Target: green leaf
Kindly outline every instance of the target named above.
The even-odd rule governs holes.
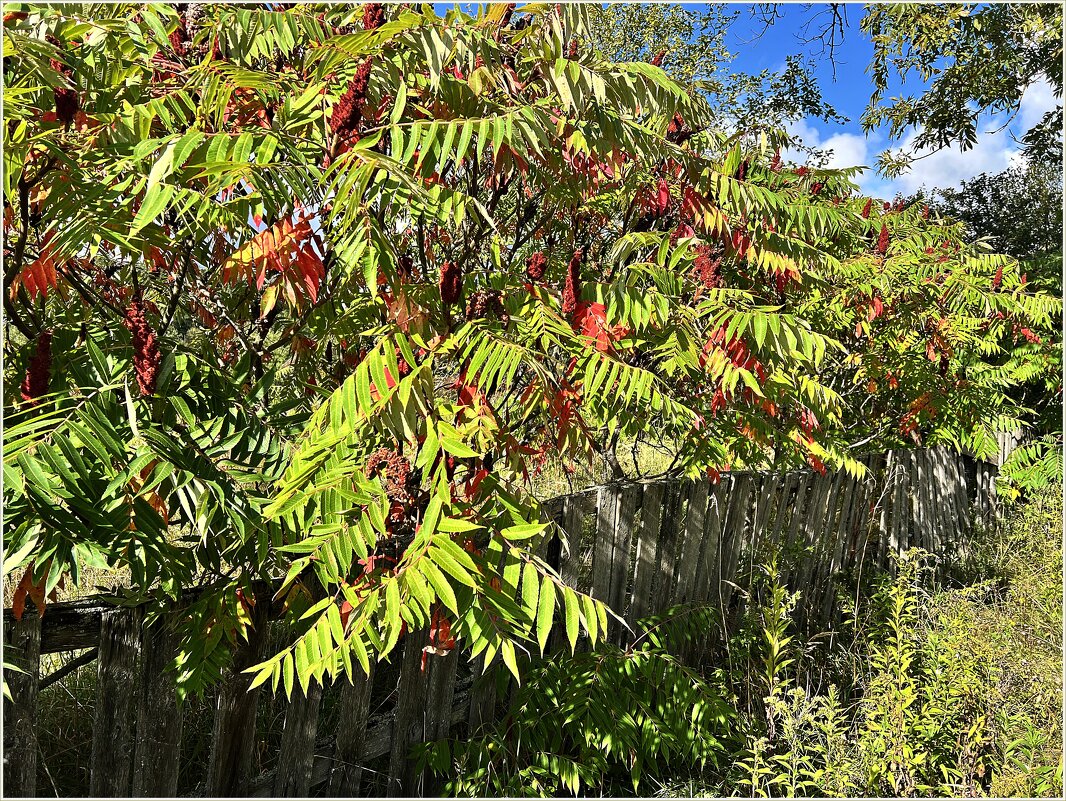
[[[565,627],[568,640],[571,646],[572,653],[576,651],[576,646],[579,630],[579,621],[580,613],[578,600],[574,592],[568,588],[564,588],[562,592],[564,604],[565,618]]]
[[[536,622],[537,638],[541,653],[543,654],[553,624],[556,590],[555,583],[549,577],[545,576],[542,581]]]

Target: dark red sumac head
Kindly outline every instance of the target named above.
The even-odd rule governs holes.
[[[457,303],[461,297],[463,281],[463,273],[461,267],[454,262],[447,261],[440,267],[439,286],[441,300],[446,305],[451,305]]]

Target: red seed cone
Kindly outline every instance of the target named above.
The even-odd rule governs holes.
[[[873,199],[871,198],[867,200],[862,211],[862,219],[868,219],[872,208]]]
[[[890,240],[889,232],[885,223],[882,223],[882,225],[877,244],[877,252],[882,255],[886,255]]]
[[[184,56],[186,52],[186,43],[189,38],[184,20],[179,18],[179,22],[174,31],[169,34],[168,38],[172,48],[177,56]]]
[[[526,273],[529,279],[533,282],[539,282],[543,277],[545,273],[547,265],[546,257],[543,252],[539,251],[534,253],[527,259],[526,266]]]
[[[462,293],[463,275],[461,267],[453,262],[447,261],[440,267],[439,288],[442,302],[446,305],[451,305],[458,302]]]
[[[770,165],[770,170],[773,172],[780,172],[782,165],[782,161],[780,153],[780,149],[777,149],[774,154],[773,158]]]
[[[372,478],[383,473],[383,483],[386,494],[390,500],[402,502],[406,502],[411,498],[408,491],[412,468],[410,461],[395,451],[385,448],[381,448],[373,453],[368,460],[366,468],[366,475]]]
[[[364,5],[363,14],[363,26],[365,30],[372,30],[381,26],[385,20],[385,12],[384,5],[380,3],[368,3]]]
[[[517,3],[508,3],[500,22],[500,27],[507,27],[510,23],[517,6]]]
[[[993,280],[993,288],[997,290],[1001,287],[1003,275],[1003,269],[1001,265],[997,269],[995,276]]]
[[[562,301],[562,314],[571,315],[576,309],[581,290],[580,275],[580,265],[583,254],[582,249],[576,249],[568,266]]]
[[[347,89],[333,109],[330,121],[331,131],[342,137],[358,132],[362,118],[362,113],[367,101],[367,91],[372,64],[372,59],[368,58],[359,68],[350,82]]]
[[[660,51],[651,59],[650,64],[655,66],[660,67],[667,52],[665,49]]]
[[[144,304],[139,297],[132,301],[127,309],[124,324],[131,332],[134,351],[134,366],[139,390],[142,396],[154,395],[161,357],[155,332],[147,322]]]
[[[52,356],[51,351],[51,346],[53,334],[49,329],[39,334],[36,343],[36,351],[30,360],[26,374],[20,388],[22,400],[33,403],[42,396],[47,394],[50,381],[50,372]]]
[[[57,119],[66,126],[72,124],[77,113],[80,109],[80,97],[76,88],[57,87],[53,89],[55,111]],[[50,59],[50,68],[72,81],[73,69],[58,59]],[[61,43],[54,37],[49,36],[47,40],[58,47],[62,47]]]
[[[698,279],[705,288],[709,290],[722,286],[722,278],[719,272],[722,258],[712,259],[710,245],[702,244],[697,249],[697,256],[694,266],[694,270]]]

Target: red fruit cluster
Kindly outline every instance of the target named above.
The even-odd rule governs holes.
[[[134,365],[138,386],[142,396],[154,395],[161,357],[155,332],[147,322],[144,303],[139,297],[132,301],[127,309],[124,324],[131,331],[134,351]]]
[[[52,331],[45,330],[39,334],[36,343],[36,351],[30,360],[26,374],[20,388],[22,400],[32,403],[47,393],[50,379]]]
[[[745,179],[746,175],[749,165],[749,161],[745,158],[739,165],[734,176],[735,180],[742,181]]]
[[[368,3],[364,5],[363,14],[363,26],[365,30],[372,30],[381,26],[385,20],[385,12],[384,5],[380,3]]]
[[[1003,270],[1002,266],[999,266],[994,277],[993,284],[993,288],[997,290],[1001,287],[1003,275]]]
[[[366,467],[366,475],[371,478],[382,475],[385,492],[389,499],[401,503],[407,503],[410,499],[410,484],[412,469],[410,461],[394,450],[382,448],[373,453],[368,460]]]
[[[816,195],[820,192],[823,187],[823,182],[816,182],[811,186],[810,193],[812,196]]]
[[[60,87],[53,90],[56,118],[66,126],[72,124],[80,107],[80,99],[77,89]],[[50,59],[50,67],[72,81],[73,69],[56,59]],[[54,44],[59,45],[58,39],[50,38],[49,40]]]
[[[922,211],[922,220],[928,220],[930,212],[930,209],[928,205],[924,205]]]
[[[648,62],[654,66],[660,67],[667,52],[665,49],[660,51]]]
[[[580,273],[580,265],[583,254],[582,249],[576,249],[568,265],[562,301],[562,314],[571,315],[577,309],[577,300],[581,292]]]
[[[367,91],[372,63],[372,59],[367,59],[358,69],[349,84],[345,93],[334,107],[330,121],[331,130],[340,137],[345,137],[359,131],[362,117],[362,113],[367,101]]]
[[[461,296],[463,281],[463,273],[460,265],[447,260],[440,268],[439,285],[441,300],[446,305],[451,305],[457,303]]]
[[[178,24],[174,31],[169,34],[168,38],[172,48],[177,56],[184,56],[186,52],[186,43],[189,39],[185,23],[183,19],[179,18]]]
[[[881,228],[877,244],[877,252],[882,255],[886,255],[890,240],[889,233],[886,225],[883,222]]]
[[[870,215],[872,207],[873,199],[869,198],[863,208],[861,215],[863,219],[868,219]]]
[[[543,277],[545,273],[547,265],[547,261],[543,252],[539,251],[532,254],[526,261],[526,273],[529,279],[534,282],[539,282]]]
[[[780,172],[782,165],[782,161],[780,153],[780,149],[776,149],[774,155],[770,165],[770,170],[773,172]]]
[[[722,278],[720,273],[721,257],[713,258],[710,246],[703,243],[696,250],[697,255],[694,266],[694,270],[699,281],[706,289],[710,290],[722,286]]]
[[[517,6],[517,3],[508,3],[500,23],[501,28],[509,25]]]
[[[502,319],[507,315],[501,299],[501,293],[494,289],[481,289],[472,293],[468,300],[466,311],[467,320],[490,318]]]

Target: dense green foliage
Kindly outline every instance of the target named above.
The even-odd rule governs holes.
[[[773,557],[756,574],[745,619],[724,648],[705,655],[694,645],[722,637],[713,612],[701,609],[675,609],[669,621],[645,621],[649,634],[628,652],[602,645],[591,653],[556,659],[538,669],[516,694],[508,718],[467,743],[437,743],[427,760],[450,779],[446,789],[456,795],[553,795],[568,791],[588,796],[638,794],[722,797],[1060,797],[1062,790],[1062,561],[1061,491],[1041,495],[1013,513],[1001,529],[979,534],[964,562],[953,569],[962,586],[938,587],[928,581],[932,562],[918,550],[902,555],[895,576],[882,575],[835,638],[805,638],[790,621],[803,596],[783,587]],[[670,703],[672,691],[685,701]]]
[[[609,612],[601,602],[568,589],[539,554],[554,531],[542,515],[532,479],[543,464],[609,461],[619,473],[618,442],[652,442],[672,450],[671,474],[697,476],[732,466],[801,465],[862,471],[853,454],[908,442],[949,443],[985,456],[995,451],[994,432],[1016,427],[1028,411],[1009,391],[1031,373],[1026,343],[1050,339],[1061,304],[1027,284],[1015,261],[966,243],[961,226],[912,207],[873,208],[848,179],[853,174],[780,163],[781,132],[718,133],[707,96],[648,62],[615,62],[590,44],[590,6],[492,6],[438,16],[431,7],[306,4],[278,11],[261,5],[8,4],[4,19],[5,374],[4,533],[18,613],[96,565],[127,570],[130,599],[171,601],[188,585],[201,590],[185,621],[181,687],[199,689],[219,675],[256,605],[270,600],[254,583],[284,578],[274,593],[297,633],[293,644],[256,668],[256,680],[286,689],[351,674],[390,654],[408,629],[431,625],[435,653],[461,646],[518,672],[524,653],[542,649],[557,611],[571,642],[602,637]]]

